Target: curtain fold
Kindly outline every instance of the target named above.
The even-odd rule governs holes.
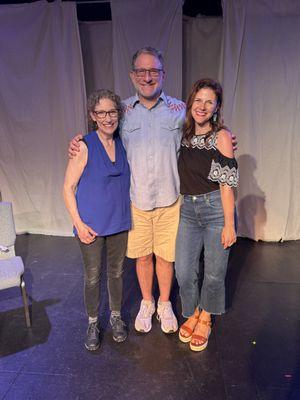
[[[222,77],[225,96],[224,109],[225,120],[238,136],[239,142],[238,160],[241,180],[238,193],[239,235],[249,237],[257,240],[274,241],[296,239],[300,239],[300,180],[298,174],[300,163],[298,155],[300,150],[300,138],[299,134],[300,118],[299,108],[300,100],[299,88],[300,82],[299,68],[300,62],[300,3],[290,0],[283,2],[279,0],[247,1],[223,0],[224,31],[223,36]]]
[[[4,201],[12,201],[17,232],[22,232],[65,235],[71,233],[71,225],[65,209],[62,197],[62,187],[67,159],[67,148],[69,139],[78,131],[85,132],[85,90],[81,52],[75,3],[49,3],[43,1],[38,3],[0,6],[0,54],[5,55],[0,58],[0,135],[1,139],[0,152],[0,190]]]
[[[181,98],[182,94],[182,0],[150,0],[146,2],[138,0],[111,0],[111,6],[113,26],[113,64],[115,84],[115,90],[123,99],[135,93],[129,78],[129,73],[132,55],[140,48],[146,46],[152,46],[162,51],[165,59],[165,68],[167,72],[164,88],[167,94],[176,97]]]
[[[159,48],[164,52],[167,73],[165,90],[168,94],[181,98],[182,78],[185,97],[195,79],[207,76],[220,79],[224,89],[224,121],[238,137],[239,147],[237,155],[241,179],[238,191],[239,235],[258,240],[274,241],[300,239],[300,185],[299,172],[300,136],[298,132],[300,124],[300,74],[300,3],[292,0],[251,0],[223,0],[223,21],[218,18],[188,18],[184,20],[182,49],[182,0],[150,0],[146,2],[138,0],[111,0],[113,22],[80,23],[82,54],[75,5],[70,2],[49,3],[44,0],[36,3],[0,6],[0,125],[0,190],[3,200],[13,202],[17,232],[71,235],[71,224],[65,209],[61,193],[67,158],[68,141],[76,133],[86,131],[85,112],[86,107],[83,59],[88,93],[100,87],[113,89],[124,98],[134,92],[128,75],[132,54],[140,47],[149,45]]]
[[[88,95],[93,91],[97,89],[105,89],[114,90],[114,81],[113,70],[112,51],[113,47],[112,36],[112,21],[98,21],[96,22],[80,22],[79,25],[82,50],[85,75],[86,89]]]
[[[185,16],[183,20],[183,57],[182,61],[183,67],[183,99],[186,100],[193,84],[197,79],[206,78],[219,79],[219,73],[221,52],[222,36],[222,17],[204,17],[202,16],[194,18]]]

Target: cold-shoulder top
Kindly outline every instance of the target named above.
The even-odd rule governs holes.
[[[218,132],[213,132],[207,139],[205,135],[194,135],[189,142],[183,139],[181,145],[178,162],[178,168],[180,180],[180,193],[184,195],[199,195],[211,192],[219,189],[219,185],[227,184],[232,187],[236,187],[238,183],[238,166],[235,158],[229,158],[223,155],[217,148],[217,144]]]

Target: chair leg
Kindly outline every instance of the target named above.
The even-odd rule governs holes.
[[[27,295],[26,291],[25,282],[22,275],[21,280],[21,289],[23,301],[24,307],[25,316],[26,324],[27,328],[30,328],[31,326],[30,316],[29,311]]]

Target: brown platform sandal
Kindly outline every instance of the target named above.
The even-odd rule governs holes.
[[[182,324],[179,330],[179,338],[181,342],[186,343],[190,342],[192,337],[193,332],[199,320],[199,316],[197,317],[193,314],[192,316],[188,318],[186,322]],[[187,322],[193,320],[193,328],[191,328],[185,324],[187,323]],[[181,334],[181,330],[188,333],[189,335],[190,336],[185,336]]]
[[[193,333],[192,334],[190,341],[190,349],[193,351],[202,351],[206,348],[208,344],[208,340],[211,332],[211,321],[206,321],[199,318],[198,323],[205,325],[210,327],[207,337]],[[192,344],[193,340],[200,342],[199,344]]]

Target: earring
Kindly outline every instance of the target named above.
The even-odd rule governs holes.
[[[215,112],[212,117],[212,120],[215,124],[217,120],[217,112]]]

